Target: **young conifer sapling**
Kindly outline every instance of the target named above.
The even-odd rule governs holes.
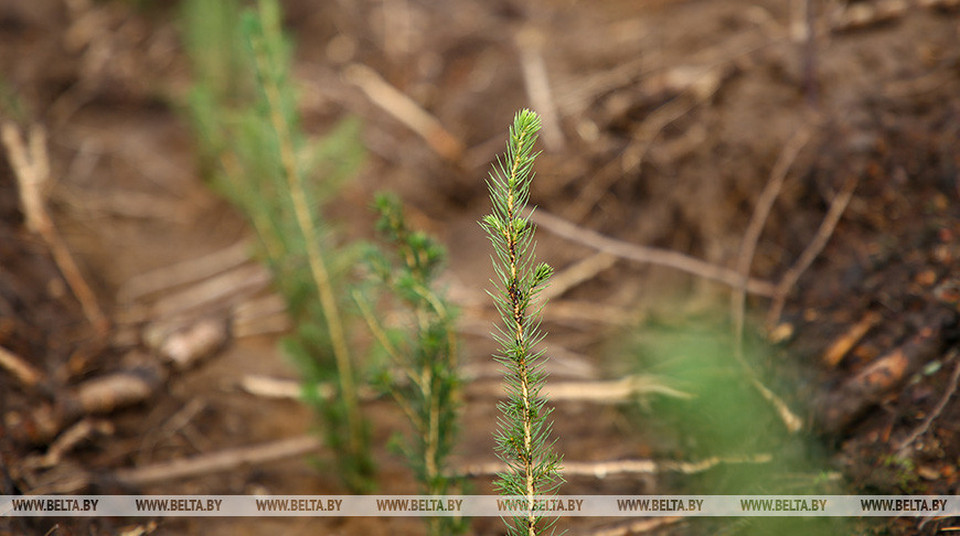
[[[546,355],[536,348],[545,336],[540,329],[541,305],[535,305],[536,297],[545,287],[553,271],[549,265],[536,262],[534,251],[534,227],[525,213],[533,177],[532,167],[537,154],[533,152],[540,126],[540,117],[532,111],[524,109],[517,113],[510,131],[506,154],[494,164],[488,183],[493,209],[481,222],[494,247],[495,291],[491,292],[501,316],[501,323],[496,326],[494,336],[501,348],[494,358],[505,367],[507,398],[498,405],[501,414],[496,439],[498,455],[508,468],[498,476],[495,486],[500,494],[527,498],[530,511],[507,521],[510,534],[532,536],[548,531],[557,518],[547,519],[532,511],[533,497],[555,494],[563,480],[559,470],[561,461],[551,438],[550,409],[541,393],[546,377],[544,366]]]
[[[392,195],[380,194],[375,198],[375,207],[379,215],[377,228],[385,244],[383,248],[373,248],[368,254],[368,267],[382,294],[393,298],[396,313],[405,320],[400,327],[385,327],[357,291],[356,300],[374,336],[380,343],[392,367],[403,377],[397,380],[386,370],[380,382],[408,418],[414,432],[407,440],[394,443],[407,459],[424,494],[445,495],[460,487],[461,480],[448,474],[446,463],[457,436],[459,370],[457,361],[458,345],[455,327],[456,312],[438,287],[437,280],[446,252],[441,245],[424,233],[409,228],[399,200]],[[425,518],[429,536],[451,536],[465,532],[466,526],[462,518],[439,517]]]
[[[358,403],[355,364],[349,343],[349,318],[343,304],[344,268],[350,260],[345,247],[336,245],[321,212],[336,183],[352,175],[362,159],[363,152],[356,123],[346,122],[319,141],[311,139],[300,124],[296,94],[292,80],[291,43],[283,36],[281,7],[278,0],[257,0],[256,9],[242,10],[237,0],[190,0],[184,3],[188,51],[194,64],[195,85],[191,91],[190,110],[205,163],[218,185],[248,216],[259,237],[262,251],[298,329],[283,342],[304,373],[304,398],[323,416],[327,442],[338,456],[338,464],[345,483],[355,491],[369,490],[373,484],[367,427]],[[318,396],[314,384],[334,378],[338,394],[329,401]],[[323,180],[315,180],[322,170]]]

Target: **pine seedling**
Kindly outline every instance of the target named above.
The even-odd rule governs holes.
[[[366,427],[359,410],[354,365],[348,344],[342,304],[350,295],[335,291],[343,286],[342,271],[349,262],[342,247],[338,249],[319,211],[332,190],[330,184],[352,174],[363,158],[356,122],[346,121],[318,143],[311,142],[300,126],[290,73],[290,46],[282,34],[280,9],[276,0],[259,0],[256,10],[241,14],[235,2],[220,0],[189,0],[185,5],[187,43],[197,81],[190,98],[190,111],[200,143],[204,163],[222,191],[247,214],[258,235],[265,256],[297,326],[295,334],[284,341],[287,351],[295,358],[303,373],[307,400],[323,417],[326,440],[336,453],[344,482],[355,491],[369,489],[371,468]],[[333,379],[338,391],[330,401],[317,399],[315,383]],[[317,168],[324,173],[323,180],[306,180]]]
[[[377,230],[386,247],[369,250],[367,265],[382,294],[388,298],[402,327],[393,328],[382,325],[359,295],[357,301],[374,335],[388,358],[389,366],[402,377],[394,379],[388,370],[382,375],[380,385],[394,400],[409,420],[414,433],[407,440],[394,442],[406,459],[420,485],[421,491],[429,495],[445,495],[460,487],[459,479],[446,475],[446,460],[453,447],[458,432],[457,419],[459,406],[457,395],[460,382],[458,372],[458,343],[454,324],[455,311],[436,287],[436,279],[445,255],[445,250],[425,233],[413,231],[408,227],[399,201],[393,196],[381,194],[375,198],[374,208],[379,214]],[[466,528],[462,519],[450,517],[425,518],[429,535],[438,536],[460,533]]]
[[[534,496],[554,495],[563,481],[560,471],[561,460],[554,447],[555,440],[551,438],[550,409],[541,393],[546,377],[544,352],[536,348],[545,336],[540,329],[540,307],[534,304],[538,294],[544,289],[553,270],[545,263],[536,264],[534,249],[534,227],[525,213],[533,177],[532,166],[537,155],[533,150],[540,127],[540,118],[535,112],[524,109],[517,113],[510,131],[506,154],[496,162],[488,180],[493,211],[480,222],[494,245],[495,291],[490,293],[497,305],[502,323],[495,328],[494,336],[501,348],[494,358],[505,367],[507,398],[498,405],[501,414],[496,439],[498,455],[508,468],[498,476],[495,486],[499,494],[525,497],[531,507]],[[556,520],[542,517],[532,510],[507,521],[510,535],[534,536],[549,531]]]

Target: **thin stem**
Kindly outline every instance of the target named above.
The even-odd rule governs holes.
[[[503,494],[525,496],[530,502],[535,496],[553,492],[562,478],[558,471],[558,460],[547,441],[549,426],[542,396],[543,376],[538,371],[544,356],[532,349],[543,338],[539,331],[539,311],[527,309],[552,273],[552,269],[543,264],[534,266],[533,243],[533,228],[524,216],[532,178],[533,148],[540,126],[539,117],[531,111],[524,110],[517,114],[512,128],[506,156],[495,165],[489,184],[494,210],[481,223],[488,233],[495,248],[495,268],[500,285],[498,294],[494,295],[504,323],[497,336],[501,346],[498,358],[507,368],[508,400],[502,407],[501,431],[498,435],[498,449],[509,470],[499,475],[498,487]],[[541,532],[541,517],[531,509],[528,514],[515,518],[509,533],[533,536]]]
[[[269,63],[260,37],[252,38],[257,67],[261,74],[264,92],[269,105],[271,123],[278,140],[281,162],[299,228],[304,238],[309,267],[317,288],[339,373],[340,385],[347,411],[350,451],[355,454],[362,452],[362,442],[359,410],[353,376],[351,358],[329,274],[321,255],[319,241],[299,172],[288,125],[282,111],[280,91],[273,77],[269,75]]]
[[[358,292],[354,291],[353,296],[363,317],[374,336],[383,347],[393,362],[395,366],[401,369],[410,381],[416,385],[420,386],[419,379],[411,368],[407,366],[399,350],[391,343],[387,334],[374,315],[369,306],[362,298]]]

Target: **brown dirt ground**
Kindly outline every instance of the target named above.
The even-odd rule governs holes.
[[[366,208],[373,191],[386,188],[401,194],[416,223],[440,238],[451,254],[444,280],[463,312],[464,364],[482,366],[493,347],[486,332],[493,315],[482,294],[491,274],[486,240],[475,223],[488,207],[483,179],[514,111],[529,104],[517,40],[538,39],[560,122],[545,138],[532,199],[544,210],[621,241],[677,250],[718,265],[736,266],[743,232],[784,147],[798,130],[809,132],[760,235],[751,275],[778,282],[814,238],[825,213],[849,177],[858,178],[856,190],[829,242],[789,292],[776,338],[762,328],[771,300],[748,296],[747,327],[751,366],[807,423],[801,439],[780,437],[776,415],[768,406],[732,454],[775,451],[775,458],[811,457],[807,484],[825,474],[834,491],[956,494],[960,439],[960,399],[951,399],[904,457],[894,458],[895,446],[925,421],[951,386],[956,340],[956,289],[960,248],[960,43],[955,10],[907,5],[884,21],[846,27],[841,4],[817,5],[815,52],[798,36],[805,30],[802,3],[735,0],[350,2],[285,1],[287,27],[297,41],[296,76],[302,85],[304,125],[317,134],[348,113],[363,118],[369,161],[328,214],[350,236],[369,237],[372,225]],[[23,125],[40,124],[48,131],[53,184],[49,193],[53,218],[102,304],[114,318],[124,313],[116,293],[133,276],[226,247],[251,233],[239,215],[205,185],[197,170],[191,134],[180,110],[189,81],[173,5],[161,2],[0,0],[0,114]],[[113,432],[92,436],[48,471],[26,470],[25,460],[48,446],[20,442],[14,419],[80,381],[116,370],[123,352],[115,332],[99,338],[61,277],[43,241],[25,230],[12,169],[0,164],[0,345],[29,360],[48,380],[31,390],[0,373],[2,494],[25,493],[83,469],[102,472],[302,434],[311,426],[309,411],[296,402],[259,399],[235,389],[241,377],[253,373],[296,377],[273,336],[244,337],[195,369],[173,375],[150,401],[103,416]],[[648,355],[729,343],[729,288],[669,269],[621,260],[556,297],[547,309],[548,343],[559,364],[552,378],[578,377],[587,369],[611,378],[646,364],[669,384],[671,368]],[[593,461],[638,458],[698,460],[711,452],[687,426],[698,418],[669,413],[669,404],[653,396],[615,407],[573,401],[556,404],[556,432],[567,461]],[[391,519],[167,519],[156,520],[0,520],[0,534],[116,534],[138,526],[153,534],[421,534],[419,521]],[[323,494],[344,491],[320,453],[315,464],[296,459],[124,491],[100,482],[89,492]],[[349,61],[368,65],[431,113],[468,149],[453,164],[344,80],[340,72]],[[822,402],[861,371],[925,330],[933,330],[921,363],[842,426],[826,427]],[[571,478],[568,493],[632,493],[736,489],[736,468],[706,473]],[[406,494],[416,489],[403,464],[383,446],[403,422],[393,405],[380,400],[364,407],[373,422],[381,492]],[[465,403],[463,437],[453,464],[492,459],[493,400],[481,397]],[[935,534],[959,525],[954,519],[907,519],[819,526],[818,534]],[[690,534],[783,531],[751,520],[688,521],[643,532]],[[560,270],[595,252],[541,228],[537,253]],[[872,310],[879,320],[837,366],[826,366],[821,358],[832,343]],[[570,535],[626,528],[624,520],[571,520]],[[474,520],[472,534],[501,534],[500,520]],[[728,363],[720,383],[745,384]],[[882,4],[864,0],[847,6],[869,11]],[[795,521],[787,528],[799,535],[815,529]],[[489,491],[489,480],[475,479],[475,492]],[[194,412],[188,423],[177,421],[187,406]]]

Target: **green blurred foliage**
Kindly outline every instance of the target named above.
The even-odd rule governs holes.
[[[437,279],[446,255],[444,248],[426,234],[409,228],[399,201],[394,195],[380,194],[375,198],[374,209],[379,216],[376,226],[382,245],[369,247],[365,258],[372,285],[367,295],[377,297],[382,308],[397,320],[385,326],[372,314],[372,306],[361,303],[382,352],[382,366],[375,382],[384,393],[388,393],[405,413],[413,432],[405,438],[395,437],[390,445],[406,459],[424,494],[442,495],[462,492],[463,480],[448,474],[446,461],[458,437],[459,387],[458,343],[455,324],[457,312],[438,288]],[[425,519],[429,534],[436,536],[463,533],[467,527],[462,519],[447,517]]]
[[[372,463],[368,451],[369,433],[365,424],[356,422],[357,397],[344,396],[346,382],[355,383],[351,373],[339,370],[329,314],[343,316],[351,304],[349,292],[341,291],[332,310],[321,305],[317,275],[310,268],[311,247],[306,237],[316,235],[323,262],[332,289],[346,289],[350,268],[358,259],[355,248],[340,245],[321,214],[324,206],[331,201],[341,185],[355,175],[365,158],[359,121],[348,117],[319,139],[312,139],[301,127],[294,84],[290,76],[292,46],[282,33],[280,7],[276,0],[259,0],[256,10],[240,8],[243,4],[234,0],[189,0],[183,3],[183,34],[194,77],[187,110],[196,135],[201,169],[216,188],[246,214],[260,239],[261,256],[274,273],[276,285],[285,298],[297,328],[282,344],[298,365],[305,383],[304,397],[322,418],[326,441],[338,453],[337,470],[352,491],[371,490]],[[296,194],[291,185],[301,190],[309,211],[308,231],[297,216]],[[331,400],[318,399],[315,384],[327,381],[342,388]]]
[[[625,354],[634,356],[633,372],[653,375],[668,382],[671,387],[695,395],[689,399],[673,397],[653,397],[631,410],[637,418],[653,424],[662,452],[658,457],[695,462],[712,458],[741,459],[763,454],[773,456],[769,463],[723,463],[704,472],[693,474],[670,474],[665,481],[670,493],[701,495],[746,494],[825,495],[846,493],[836,473],[831,473],[826,447],[818,438],[803,432],[790,434],[773,407],[749,381],[742,365],[734,358],[732,338],[721,325],[714,328],[692,323],[684,326],[640,326],[622,341]],[[771,518],[752,517],[735,520],[696,520],[694,527],[701,526],[708,532],[718,531],[725,534],[756,535],[854,534],[854,524],[846,518]],[[766,360],[783,358],[760,340],[746,341],[746,359],[753,370],[764,370]],[[771,376],[760,379],[768,386],[788,385],[790,381]],[[803,408],[792,408],[802,413]]]

